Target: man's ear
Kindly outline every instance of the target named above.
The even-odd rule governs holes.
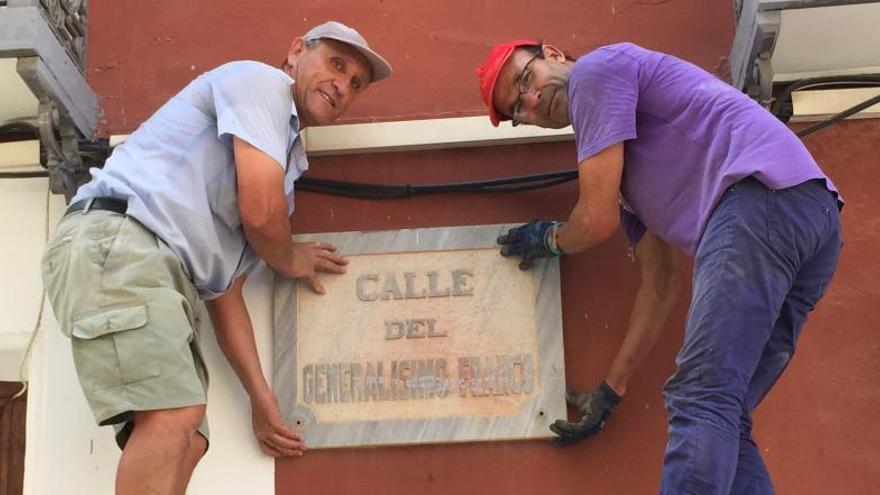
[[[288,52],[286,61],[289,66],[294,66],[305,48],[305,43],[302,37],[298,37],[292,42]]]
[[[565,61],[566,57],[563,51],[556,47],[548,44],[543,44],[542,49],[543,55],[545,59],[557,61]]]

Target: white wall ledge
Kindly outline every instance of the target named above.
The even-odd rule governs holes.
[[[486,116],[467,117],[336,125],[310,128],[304,131],[306,150],[312,156],[381,152],[425,150],[504,145],[573,140],[573,131],[570,126],[560,129],[545,129],[533,126],[523,126],[513,127],[509,122],[502,122],[498,128],[493,127]]]
[[[478,147],[572,140],[574,136],[572,126],[559,129],[545,129],[534,126],[523,126],[513,127],[509,121],[502,122],[498,128],[493,127],[486,116],[465,117],[333,125],[308,128],[303,132],[306,150],[310,156],[333,155]],[[114,146],[124,141],[127,135],[113,135],[109,143]]]

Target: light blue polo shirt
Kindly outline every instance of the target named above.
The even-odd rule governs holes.
[[[239,61],[225,64],[198,77],[172,98],[117,147],[102,169],[91,169],[92,180],[80,188],[73,201],[98,196],[107,196],[128,200],[128,213],[163,239],[180,258],[184,267],[203,299],[211,299],[228,290],[233,280],[253,270],[260,261],[246,239],[239,213],[232,136],[237,136],[272,157],[285,172],[285,188],[289,214],[294,210],[294,182],[308,167],[291,90],[294,81],[282,71],[259,62]]]

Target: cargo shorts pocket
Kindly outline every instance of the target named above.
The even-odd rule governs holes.
[[[44,289],[61,327],[63,333],[69,337],[70,333],[65,324],[69,306],[68,299],[64,297],[65,289],[68,285],[72,238],[67,236],[50,244],[43,256],[41,263],[41,275]]]
[[[161,375],[157,364],[146,357],[150,344],[144,340],[147,321],[147,311],[145,305],[138,305],[107,310],[100,313],[74,319],[71,332],[74,361],[83,387],[87,390],[93,390],[124,385]]]

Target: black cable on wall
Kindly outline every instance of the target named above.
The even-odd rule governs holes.
[[[517,192],[550,187],[574,180],[578,177],[576,168],[562,171],[468,182],[429,184],[390,184],[362,183],[305,177],[299,178],[296,183],[298,190],[361,199],[392,199],[453,192],[478,193],[498,193]],[[862,75],[858,76],[836,76],[804,79],[791,84],[779,94],[771,110],[774,116],[786,122],[791,115],[786,109],[790,106],[791,94],[796,90],[821,87],[862,86],[880,86],[880,75]],[[805,137],[870,107],[880,102],[880,94],[797,132],[797,137]],[[89,165],[100,166],[109,154],[107,139],[93,141],[81,141],[80,148]],[[0,179],[48,177],[48,171],[27,172],[0,172]],[[17,125],[13,127],[0,125],[0,137],[5,133],[34,133],[37,128]]]

